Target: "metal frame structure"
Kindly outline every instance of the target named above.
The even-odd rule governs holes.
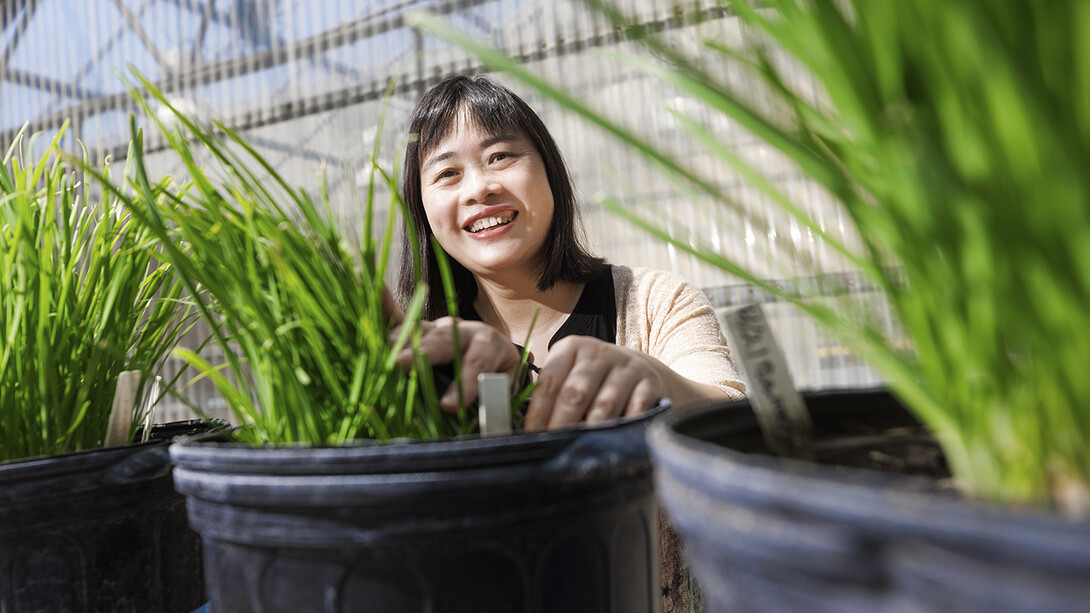
[[[72,133],[80,138],[82,122],[100,113],[113,111],[136,112],[136,107],[127,91],[105,93],[80,84],[86,73],[112,51],[126,34],[133,33],[161,71],[154,85],[166,94],[184,93],[225,80],[234,79],[302,60],[346,78],[343,84],[317,94],[298,92],[259,112],[246,112],[227,118],[233,127],[242,131],[379,98],[384,94],[390,74],[365,75],[362,69],[329,60],[326,53],[406,26],[405,19],[409,10],[424,9],[443,15],[464,17],[464,21],[491,35],[528,27],[518,22],[503,24],[490,21],[473,9],[490,4],[501,4],[503,0],[399,0],[361,13],[322,32],[291,41],[282,35],[270,40],[267,28],[239,17],[247,9],[251,15],[282,6],[283,0],[131,0],[98,0],[102,5],[115,8],[125,24],[111,33],[94,56],[81,65],[71,80],[66,81],[9,65],[30,23],[41,7],[59,0],[4,0],[0,8],[3,31],[15,28],[0,56],[0,82],[12,83],[76,101],[27,119],[30,131],[54,131],[66,120],[73,122]],[[187,57],[170,60],[141,22],[146,13],[157,4],[177,7],[199,20]],[[542,40],[532,46],[500,40],[512,56],[531,62],[614,43],[613,33],[603,19],[595,27],[572,36],[557,35],[555,40]],[[418,56],[414,72],[399,81],[399,91],[418,94],[450,69],[434,61],[425,51],[423,36],[413,35],[414,46],[403,53]],[[251,51],[235,57],[204,62],[200,50],[211,24],[230,27]],[[683,20],[676,8],[649,15],[642,25],[660,30],[683,26],[688,20],[724,17],[726,11],[713,3],[697,2]],[[127,146],[123,141],[106,145],[95,153],[124,157]],[[540,15],[551,0],[517,4],[533,8],[524,22]],[[0,132],[0,145],[12,142],[20,127],[10,127]],[[458,68],[460,72],[476,72],[483,67],[471,62]],[[283,143],[279,150],[290,150],[291,144]],[[231,3],[233,11],[226,10],[222,5]]]

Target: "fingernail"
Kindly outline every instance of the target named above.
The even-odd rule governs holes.
[[[445,407],[457,408],[457,402],[458,404],[457,391],[452,387],[445,392],[440,401],[440,404]]]

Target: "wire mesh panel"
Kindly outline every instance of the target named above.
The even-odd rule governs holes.
[[[536,96],[503,74],[496,77],[527,99],[550,127],[567,160],[584,205],[584,221],[595,250],[615,263],[676,271],[703,288],[718,308],[771,298],[619,221],[597,204],[605,194],[648,215],[660,216],[664,227],[690,241],[716,248],[765,278],[790,281],[804,275],[843,274],[855,302],[873,301],[873,294],[805,228],[769,213],[773,207],[735,174],[717,164],[682,130],[671,112],[679,112],[702,123],[717,140],[756,164],[798,204],[816,216],[825,231],[840,232],[839,209],[751,134],[702,107],[701,103],[643,74],[615,57],[644,53],[619,35],[607,19],[585,8],[579,0],[95,0],[0,0],[0,145],[6,149],[25,123],[30,131],[55,131],[66,119],[72,122],[63,145],[73,151],[79,138],[96,158],[109,156],[117,162],[127,154],[130,117],[137,109],[122,80],[131,65],[162,89],[174,106],[201,120],[217,119],[240,130],[289,182],[315,189],[317,173],[326,172],[338,217],[353,230],[363,227],[359,191],[369,182],[368,164],[378,138],[380,166],[393,172],[405,143],[405,124],[416,99],[443,76],[484,70],[471,55],[409,28],[407,18],[415,9],[437,12],[464,31],[525,61],[531,70],[634,127],[708,177],[738,205],[730,211],[680,188],[602,132]],[[878,377],[786,304],[770,305],[770,317],[801,387],[872,385]],[[712,0],[619,0],[617,4],[640,24],[656,30],[674,45],[692,46],[707,38],[742,45],[747,35],[737,20]],[[147,133],[148,164],[155,175],[181,171],[151,129]],[[186,391],[196,404],[212,411],[219,404],[206,382]],[[385,221],[389,197],[379,185],[376,218]],[[384,107],[386,119],[380,131],[378,120]],[[798,87],[809,87],[800,70]]]

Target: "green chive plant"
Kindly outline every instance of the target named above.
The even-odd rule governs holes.
[[[142,147],[142,135],[133,119],[131,193],[101,176],[105,188],[123,201],[134,217],[164,244],[166,259],[172,263],[188,291],[203,298],[198,306],[227,362],[214,365],[196,351],[179,347],[176,353],[214,383],[243,427],[234,435],[238,441],[254,445],[296,443],[333,446],[359,439],[429,439],[473,433],[477,427],[476,415],[464,406],[454,415],[439,410],[438,395],[458,372],[458,362],[452,374],[432,369],[418,351],[415,366],[406,370],[394,363],[401,350],[418,342],[425,287],[421,286],[407,308],[399,335],[390,343],[394,325],[383,304],[384,280],[389,261],[396,212],[402,209],[394,179],[375,164],[370,167],[371,180],[360,208],[364,221],[360,237],[345,236],[332,208],[323,173],[316,196],[289,185],[245,139],[222,123],[207,127],[178,112],[148,80],[136,75],[153,100],[171,111],[178,124],[169,129],[134,88],[133,95],[164,137],[190,178],[183,183],[148,178]],[[374,236],[372,225],[377,181],[386,182],[393,199],[381,241]]]
[[[1090,333],[1090,15],[1090,3],[1074,2],[943,0],[885,1],[863,0],[724,0],[721,4],[748,32],[739,45],[711,36],[694,45],[674,45],[661,35],[634,25],[614,4],[590,2],[652,54],[622,58],[772,146],[819,189],[833,197],[850,232],[837,236],[739,153],[715,140],[701,119],[669,110],[694,142],[723,167],[740,175],[831,249],[836,250],[884,294],[897,320],[898,334],[847,308],[786,292],[708,245],[662,229],[664,210],[646,217],[612,199],[604,205],[678,248],[791,301],[851,344],[888,378],[889,386],[937,435],[960,486],[970,495],[1017,504],[1048,506],[1075,514],[1090,501]],[[686,187],[725,207],[739,208],[723,189],[649,140],[433,17],[419,16],[419,24],[471,51],[621,139]],[[815,81],[801,88],[792,73],[801,67]]]
[[[28,157],[37,139],[18,135],[0,164],[0,461],[90,449],[103,446],[121,371],[139,370],[149,382],[193,320],[179,285],[168,265],[161,263],[154,235],[146,228],[134,226],[116,196],[93,202],[90,192],[56,153],[64,128],[37,162]],[[133,406],[130,439],[145,416]],[[108,166],[99,171],[108,177]]]

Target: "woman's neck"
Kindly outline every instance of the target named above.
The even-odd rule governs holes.
[[[547,341],[561,326],[574,309],[582,293],[584,285],[560,281],[547,290],[541,291],[533,280],[515,285],[497,283],[488,279],[477,277],[478,293],[473,305],[482,321],[498,328],[516,343],[523,345],[528,337],[536,340],[534,346],[544,350],[547,346]]]

